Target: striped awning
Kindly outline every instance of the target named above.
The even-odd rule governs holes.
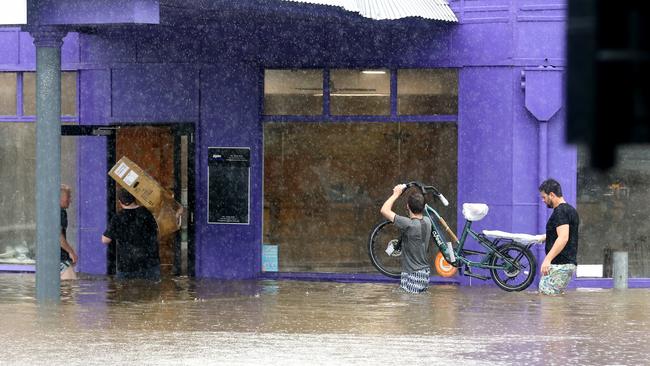
[[[348,11],[358,13],[365,17],[377,20],[391,20],[409,17],[419,17],[427,19],[438,20],[452,22],[458,22],[458,19],[449,6],[447,0],[283,0],[294,2],[333,6],[341,7]]]

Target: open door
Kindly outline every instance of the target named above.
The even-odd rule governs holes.
[[[194,159],[192,155],[193,132],[192,127],[187,125],[141,126],[128,125],[122,126],[116,130],[115,146],[115,155],[116,159],[126,156],[143,169],[165,188],[173,192],[177,201],[181,203],[189,215],[183,215],[192,218],[193,202],[190,206],[190,185],[193,185],[193,174],[190,174]],[[159,243],[161,263],[161,272],[163,276],[176,275],[194,275],[194,261],[191,228],[191,223],[185,219],[180,232],[159,238]]]
[[[61,129],[62,141],[62,165],[61,182],[70,186],[72,190],[72,201],[68,213],[68,238],[72,245],[76,248],[79,260],[76,270],[80,272],[94,274],[113,274],[111,267],[106,265],[107,261],[106,250],[100,239],[111,216],[111,212],[108,208],[115,199],[114,190],[115,183],[105,174],[115,161],[113,152],[115,129],[107,126],[93,126],[63,125]]]
[[[194,276],[194,230],[193,223],[194,197],[194,165],[193,126],[187,125],[143,126],[139,125],[120,125],[118,126],[62,126],[62,135],[64,139],[75,139],[70,145],[75,145],[78,157],[72,167],[63,170],[76,171],[77,176],[75,182],[70,183],[77,203],[77,209],[80,264],[79,271],[89,273],[100,273],[115,274],[116,256],[114,244],[108,246],[105,257],[99,239],[109,221],[117,210],[116,194],[116,183],[106,174],[120,157],[126,156],[140,166],[166,188],[171,190],[187,212],[181,230],[174,234],[159,239],[161,262],[161,271],[164,276],[175,275],[183,275]],[[101,266],[102,261],[106,263],[106,268]],[[68,184],[64,177],[61,181]]]

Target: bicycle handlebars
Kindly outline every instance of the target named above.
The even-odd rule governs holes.
[[[448,206],[449,204],[448,200],[445,198],[443,194],[438,191],[435,187],[431,186],[426,186],[418,182],[414,181],[413,181],[406,184],[406,189],[410,188],[414,186],[418,187],[422,192],[423,196],[427,191],[431,191],[441,202],[444,206]]]

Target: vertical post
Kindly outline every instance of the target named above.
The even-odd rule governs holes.
[[[548,123],[541,120],[539,124],[538,151],[539,151],[538,170],[539,177],[538,184],[548,178]],[[538,231],[543,234],[545,233],[547,216],[548,214],[548,209],[538,196],[537,198],[538,202]],[[541,261],[545,255],[544,245],[536,245],[537,253],[535,253],[541,264]]]
[[[55,28],[39,28],[31,32],[36,48],[36,208],[36,229],[37,233],[36,258],[36,298],[39,303],[48,302],[58,302],[60,298],[60,276],[59,272],[60,252],[59,236],[61,231],[60,224],[60,158],[61,72],[61,47],[65,32]]]
[[[615,251],[613,254],[612,266],[613,280],[615,289],[624,289],[628,288],[628,253],[621,251]]]

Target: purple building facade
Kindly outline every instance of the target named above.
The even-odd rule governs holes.
[[[83,1],[51,1],[52,9],[39,9],[37,24],[59,25],[68,31],[61,49],[63,70],[78,72],[77,115],[68,121],[81,126],[182,125],[192,129],[194,187],[188,194],[193,198],[193,250],[196,277],[231,279],[263,277],[261,268],[264,212],[264,70],[271,69],[449,68],[458,70],[458,114],[422,118],[422,122],[452,122],[457,124],[457,226],[461,229],[464,222],[461,212],[462,202],[485,202],[491,207],[489,215],[473,227],[517,232],[542,233],[550,212],[539,198],[537,187],[541,181],[551,176],[561,181],[567,201],[575,205],[577,197],[577,149],[565,143],[562,87],[565,61],[566,5],[564,1],[451,0],[450,5],[460,22],[452,23],[411,18],[391,21],[369,20],[333,7],[289,3],[280,1],[203,2],[151,1],[125,2],[116,0],[87,4]],[[100,136],[79,139],[77,164],[79,272],[106,274],[106,251],[97,241],[106,226],[107,212],[95,208],[105,207],[109,194],[106,173],[110,167],[106,155],[108,139]],[[250,147],[250,203],[248,225],[208,224],[208,147]],[[31,34],[16,28],[0,28],[0,72],[24,72],[36,70],[35,48]],[[33,119],[19,116],[1,118],[5,121],[30,123]],[[478,281],[457,277],[458,283],[475,285]],[[536,256],[543,258],[543,246],[536,246]],[[314,273],[311,277],[328,278],[328,273]],[[402,119],[418,122],[418,117]],[[114,10],[127,7],[123,14]],[[290,124],[292,118],[279,119]]]

